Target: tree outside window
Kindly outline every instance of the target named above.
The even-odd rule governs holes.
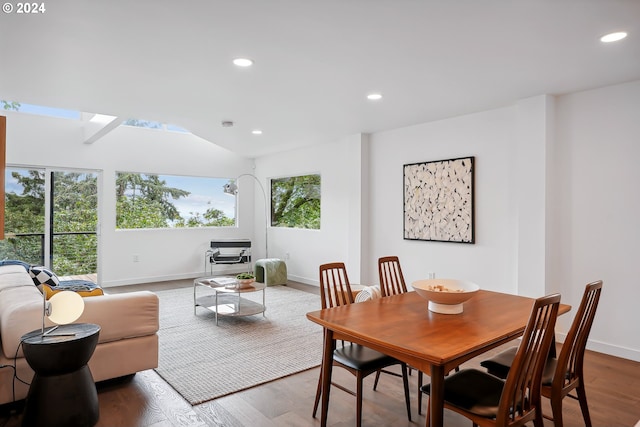
[[[215,227],[236,226],[235,205],[224,196],[222,190],[223,183],[227,182],[228,178],[209,178],[118,172],[116,176],[116,229],[162,228]]]

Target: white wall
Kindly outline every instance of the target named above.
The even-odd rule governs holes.
[[[640,313],[637,307],[640,300],[640,262],[638,246],[640,239],[640,168],[637,163],[640,156],[640,80],[628,83],[558,97],[556,123],[559,161],[554,172],[558,179],[553,196],[557,202],[559,215],[553,218],[561,262],[554,279],[560,284],[563,300],[577,306],[587,283],[601,278],[604,283],[600,305],[590,337],[589,348],[640,361]],[[569,318],[563,315],[559,321],[566,323]]]
[[[119,127],[93,144],[84,144],[84,129],[81,121],[7,112],[7,164],[21,166],[91,169],[101,172],[102,198],[99,202],[100,239],[99,258],[99,282],[105,286],[194,277],[204,272],[204,253],[212,238],[253,238],[254,226],[254,204],[253,185],[241,185],[246,196],[239,196],[239,227],[222,228],[142,230],[115,230],[115,172],[119,171],[211,177],[235,177],[242,173],[253,173],[253,161],[243,158],[193,135],[139,128]],[[264,249],[256,245],[253,256],[264,256]],[[133,254],[139,254],[139,262],[133,262]]]
[[[374,134],[370,136],[371,147],[370,184],[372,190],[370,202],[370,222],[371,254],[367,262],[370,282],[377,283],[377,259],[382,256],[399,255],[407,283],[428,277],[430,272],[441,278],[456,278],[470,280],[487,289],[508,292],[517,292],[515,257],[513,245],[517,229],[512,219],[514,215],[512,203],[511,168],[516,117],[514,108],[504,108],[496,110]],[[475,244],[403,240],[403,165],[417,162],[442,160],[475,155]]]
[[[269,228],[270,250],[269,256],[286,259],[289,279],[311,284],[319,284],[318,268],[320,264],[332,262],[342,262],[346,264],[351,284],[360,282],[362,242],[367,240],[362,235],[362,193],[366,183],[362,181],[363,161],[366,138],[361,135],[354,135],[335,142],[263,157],[256,160],[256,171],[261,178],[275,178],[319,173],[321,177],[321,230],[312,230],[281,228]]]

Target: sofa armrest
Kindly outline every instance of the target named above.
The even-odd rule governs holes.
[[[101,327],[99,343],[107,342],[155,334],[159,328],[159,300],[156,294],[149,291],[137,291],[127,293],[88,297],[84,298],[85,306],[83,314],[75,323],[95,323]],[[4,294],[16,293],[13,304],[8,305],[1,313],[1,329],[2,349],[5,356],[9,359],[16,357],[23,357],[22,348],[18,349],[23,334],[42,327],[42,296],[36,287],[26,289],[28,293],[35,293],[26,297],[21,290],[7,290]],[[45,326],[55,325],[46,319]]]
[[[85,308],[77,323],[95,323],[101,327],[99,343],[107,342],[155,334],[159,328],[159,300],[156,294],[149,291],[137,291],[128,293],[114,294],[84,298]]]

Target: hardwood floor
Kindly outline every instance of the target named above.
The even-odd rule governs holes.
[[[311,417],[319,371],[319,367],[192,407],[152,370],[144,371],[128,378],[99,384],[100,419],[97,425],[103,427],[176,427],[181,426],[272,427],[288,426],[295,427],[320,426],[320,421]],[[634,426],[640,419],[640,363],[588,351],[585,358],[586,387],[593,426]],[[393,376],[383,375],[377,391],[372,390],[373,376],[366,379],[363,409],[363,426],[425,426],[425,416],[417,414],[417,374],[410,376],[413,422],[407,421],[401,381]],[[353,397],[333,387],[331,396],[328,425],[332,427],[354,426],[355,422],[355,402]],[[576,427],[584,425],[577,400],[567,398],[563,401],[565,427]],[[21,404],[0,406],[0,427],[15,427],[21,424]],[[190,280],[148,285],[138,285],[134,288],[155,290],[192,285]],[[445,425],[450,427],[469,426],[469,421],[445,410]],[[354,377],[337,367],[334,372],[335,380],[349,387],[355,385]],[[290,282],[290,286],[317,293],[317,288]],[[130,286],[123,289],[108,288],[108,293],[125,292],[135,289]],[[464,365],[477,367],[485,355]],[[553,426],[552,422],[545,419],[545,426]],[[545,401],[545,413],[551,412]]]

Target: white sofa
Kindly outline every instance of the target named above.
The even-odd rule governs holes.
[[[138,291],[129,293],[84,297],[85,309],[77,323],[94,323],[100,326],[99,342],[89,363],[89,367],[96,382],[132,374],[140,371],[157,367],[158,355],[159,302],[156,294],[146,291]],[[35,285],[26,269],[19,265],[0,265],[0,367],[0,405],[25,398],[28,392],[28,386],[15,379],[13,365],[19,378],[29,383],[33,377],[33,372],[24,358],[20,344],[21,336],[28,332],[42,328],[43,295]],[[47,319],[46,326],[52,325]]]

